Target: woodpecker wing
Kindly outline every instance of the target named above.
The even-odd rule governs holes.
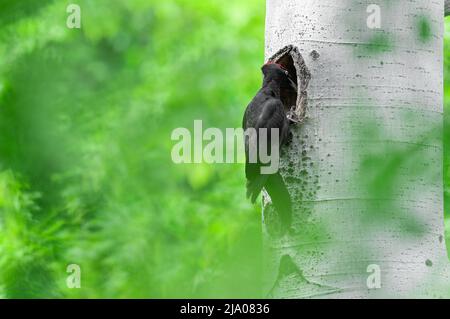
[[[245,169],[247,181],[247,196],[254,202],[264,186],[269,176],[261,174],[261,167],[263,164],[259,161],[260,143],[261,133],[260,129],[266,129],[267,134],[265,139],[266,151],[270,154],[272,146],[279,148],[284,138],[284,132],[288,126],[283,104],[279,99],[273,98],[269,98],[260,104],[256,102],[262,97],[258,96],[249,106],[244,117],[244,129],[253,128],[256,130],[257,139],[252,139],[246,136],[245,141],[246,161],[246,165]],[[280,145],[274,145],[271,142],[272,136],[270,131],[277,128],[279,137],[278,141]],[[251,148],[257,150],[256,163],[250,163],[251,158],[249,153]],[[251,145],[251,143],[256,143],[256,145]]]

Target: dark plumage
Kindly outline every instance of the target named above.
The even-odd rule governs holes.
[[[246,161],[245,172],[247,180],[247,196],[254,203],[263,187],[267,191],[271,198],[272,202],[280,217],[283,224],[290,225],[292,212],[290,195],[281,176],[278,172],[268,175],[261,174],[261,167],[266,165],[261,163],[258,155],[257,163],[251,163],[249,157],[249,151],[251,147],[255,147],[259,151],[260,128],[266,128],[268,133],[268,148],[270,152],[270,131],[274,128],[278,130],[279,136],[279,148],[287,142],[289,134],[289,122],[286,115],[285,107],[281,99],[281,89],[295,85],[289,77],[288,72],[280,65],[272,63],[263,66],[262,71],[264,75],[263,85],[246,109],[243,121],[243,129],[246,130],[250,128],[256,129],[257,135],[257,139],[252,139],[246,136],[245,141]]]

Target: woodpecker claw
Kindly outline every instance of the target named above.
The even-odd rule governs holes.
[[[296,83],[292,80],[290,76],[289,75],[288,80],[290,85],[292,89],[296,92],[298,91],[298,87]]]
[[[295,111],[295,106],[293,106],[287,114],[287,119],[293,124],[297,124],[301,122],[298,116]]]

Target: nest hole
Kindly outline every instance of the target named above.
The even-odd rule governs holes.
[[[294,107],[295,107],[297,102],[298,96],[298,90],[294,90],[291,86],[285,86],[281,88],[281,98],[284,105],[285,105],[286,111],[290,111]],[[292,81],[298,86],[298,80],[297,71],[292,57],[290,54],[286,53],[276,61],[285,68],[289,72],[289,76]]]
[[[311,75],[298,48],[292,45],[288,45],[280,50],[268,60],[282,65],[289,73],[289,76],[297,88],[297,90],[290,85],[281,88],[281,98],[287,112],[289,120],[294,123],[300,123],[305,119],[307,104],[307,90],[311,76]]]

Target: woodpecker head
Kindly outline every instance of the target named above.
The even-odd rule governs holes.
[[[297,87],[296,83],[292,80],[290,75],[287,69],[283,65],[270,61],[262,66],[262,71],[264,75],[264,82],[276,81],[282,87],[290,87],[297,91]]]

